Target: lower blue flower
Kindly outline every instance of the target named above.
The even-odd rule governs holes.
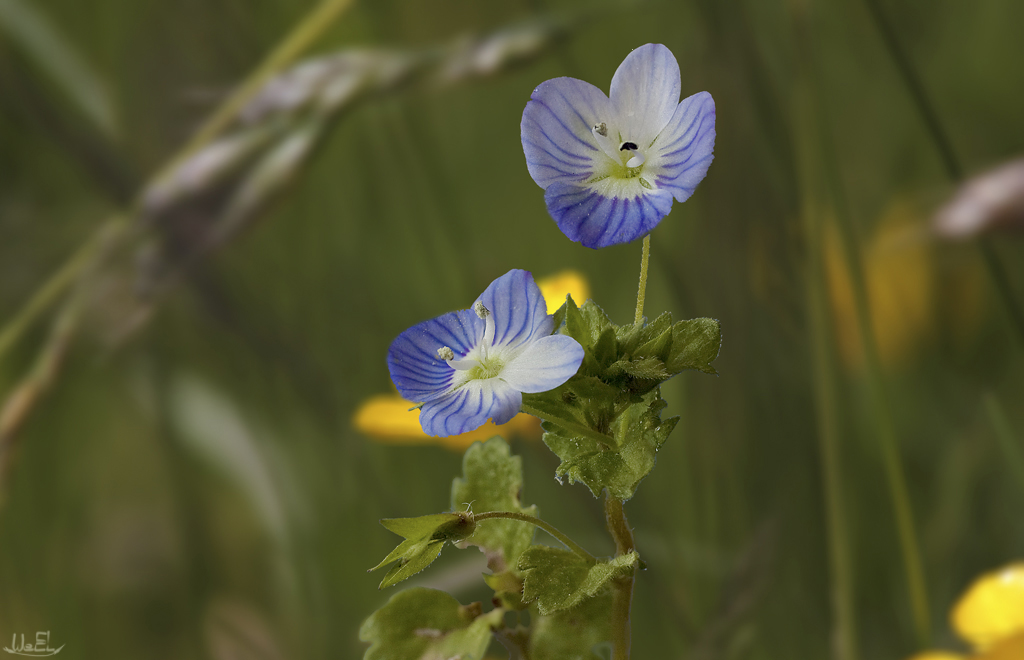
[[[584,351],[577,341],[565,335],[553,335],[553,317],[547,314],[545,301],[531,274],[522,270],[513,270],[491,283],[470,309],[452,312],[421,323],[403,332],[392,344],[388,353],[388,368],[400,395],[411,401],[421,402],[420,423],[427,434],[437,436],[457,435],[480,427],[490,418],[496,425],[505,423],[518,413],[522,403],[522,393],[544,392],[559,386],[574,375],[582,362]]]

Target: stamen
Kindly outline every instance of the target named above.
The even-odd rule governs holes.
[[[458,371],[466,371],[480,366],[480,361],[473,359],[450,360],[450,359],[445,362],[452,368]]]
[[[451,348],[446,346],[443,346],[437,350],[437,354],[439,358],[446,361],[451,360],[455,358],[454,352]]]
[[[596,123],[592,128],[592,133],[595,140],[602,151],[616,163],[621,163],[621,155],[615,150],[615,145],[612,139],[608,137],[609,129],[605,122]]]
[[[623,143],[620,147],[620,151],[627,150],[634,151],[638,149],[638,145],[632,142],[626,142]]]
[[[481,359],[486,361],[487,357],[488,348],[493,345],[495,330],[495,325],[493,316],[487,308],[479,300],[474,303],[473,310],[479,317],[485,320],[485,332],[483,340],[480,346],[481,352]]]

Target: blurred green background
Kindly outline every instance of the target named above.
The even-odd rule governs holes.
[[[313,125],[307,162],[286,172],[287,187],[238,174],[198,182],[201,194],[161,206],[139,194],[222,101],[316,6],[310,1],[0,0],[0,333],[27,319],[0,353],[0,437],[8,448],[0,516],[0,643],[48,629],[63,658],[358,658],[358,624],[389,597],[366,572],[397,542],[376,520],[443,511],[462,458],[444,447],[381,445],[353,430],[351,418],[362,399],[391,389],[384,358],[391,339],[411,324],[469,304],[492,279],[516,267],[544,276],[572,267],[587,276],[594,299],[620,324],[633,317],[640,243],[592,252],[558,233],[526,168],[517,126],[532,89],[546,79],[568,74],[604,88],[628,50],[649,42],[666,43],[680,62],[684,95],[707,89],[717,103],[716,160],[697,192],[654,231],[647,312],[719,318],[725,334],[716,377],[683,373],[663,390],[680,423],[627,510],[649,570],[638,578],[633,615],[634,658],[899,659],[930,645],[956,649],[946,613],[973,576],[1024,556],[1023,345],[975,242],[941,243],[929,231],[930,216],[956,188],[922,107],[938,121],[958,167],[971,175],[1024,152],[1024,52],[1019,44],[1024,5],[1014,0],[908,0],[623,2],[354,2],[301,57],[372,46],[369,62],[405,52],[407,72],[322,118],[300,110],[226,127],[224,136],[266,130],[287,138]],[[600,505],[582,485],[559,486],[552,478],[557,459],[536,439],[512,438],[526,470],[524,501],[595,554],[612,554]],[[927,591],[927,635],[915,623],[885,447],[900,457]],[[482,598],[483,556],[453,549],[411,583],[447,588],[463,602]],[[995,236],[986,244],[1024,304],[1024,245]],[[76,252],[89,264],[30,318],[22,313]],[[253,180],[254,209],[231,217],[223,201]],[[80,251],[113,216],[114,247]],[[490,58],[509,34],[526,35],[516,56]],[[445,74],[445,62],[480,65],[474,74]],[[863,348],[864,311],[874,339]],[[264,151],[239,157],[248,168]]]

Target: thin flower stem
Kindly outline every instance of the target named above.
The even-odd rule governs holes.
[[[612,660],[630,660],[631,633],[630,612],[636,572],[635,566],[628,575],[613,581],[613,601],[611,618],[613,653]],[[606,491],[605,496],[605,507],[607,527],[616,543],[616,556],[627,554],[636,550],[633,534],[625,515],[623,503]]]
[[[888,21],[877,0],[863,0],[880,34],[888,52],[903,81],[935,147],[939,153],[944,167],[950,180],[958,184],[963,178],[963,170],[949,136],[944,127],[921,79],[902,45],[896,32]],[[983,237],[977,242],[986,267],[1019,339],[1024,343],[1024,314],[1007,277],[1004,264],[987,239]]]
[[[650,234],[647,234],[643,240],[641,267],[634,324],[639,326],[642,322],[646,292],[646,288],[650,250]]]
[[[613,438],[597,431],[577,422],[553,416],[523,403],[519,409],[523,412],[529,414],[544,420],[552,422],[569,430],[596,441],[610,447],[615,447],[615,442]]]
[[[596,558],[562,532],[549,523],[533,516],[511,511],[493,511],[473,515],[476,522],[489,519],[510,519],[530,523],[542,529],[561,542],[570,550],[589,563],[597,563]]]

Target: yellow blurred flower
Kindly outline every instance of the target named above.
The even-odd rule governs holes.
[[[463,434],[445,437],[430,436],[423,432],[419,422],[419,408],[410,409],[414,405],[396,393],[375,395],[365,400],[356,411],[353,421],[356,429],[379,442],[387,444],[413,445],[418,444],[440,444],[451,449],[462,451],[478,440],[483,441],[495,435],[501,435],[506,438],[513,434],[536,437],[540,435],[539,420],[524,413],[518,414],[506,424],[498,426],[489,421],[479,428]]]
[[[495,435],[507,437],[514,434],[538,439],[541,433],[539,420],[522,412],[504,425],[498,426],[489,421],[483,426],[473,431],[459,435],[446,437],[433,437],[424,433],[419,422],[419,408],[413,408],[414,404],[394,393],[374,395],[363,401],[352,419],[356,429],[378,442],[389,444],[413,445],[418,444],[438,444],[460,452],[477,440],[485,440]],[[548,313],[552,313],[564,303],[566,295],[570,294],[578,304],[589,298],[589,288],[585,279],[577,272],[569,270],[536,281],[547,303]]]
[[[580,273],[572,270],[566,270],[536,281],[547,304],[547,314],[553,314],[565,301],[567,294],[571,294],[573,299],[578,305],[587,300],[590,296],[588,283]]]
[[[913,206],[898,200],[887,209],[864,251],[863,264],[872,327],[881,360],[886,366],[896,365],[912,356],[931,326],[934,298],[932,253],[920,228],[920,222]],[[862,345],[856,314],[854,291],[838,232],[833,224],[825,238],[824,258],[839,351],[846,365],[855,368],[863,365]]]
[[[1014,564],[984,575],[974,582],[951,612],[951,622],[958,635],[973,647],[977,653],[969,656],[935,651],[917,655],[909,660],[1024,660],[1024,562]]]

